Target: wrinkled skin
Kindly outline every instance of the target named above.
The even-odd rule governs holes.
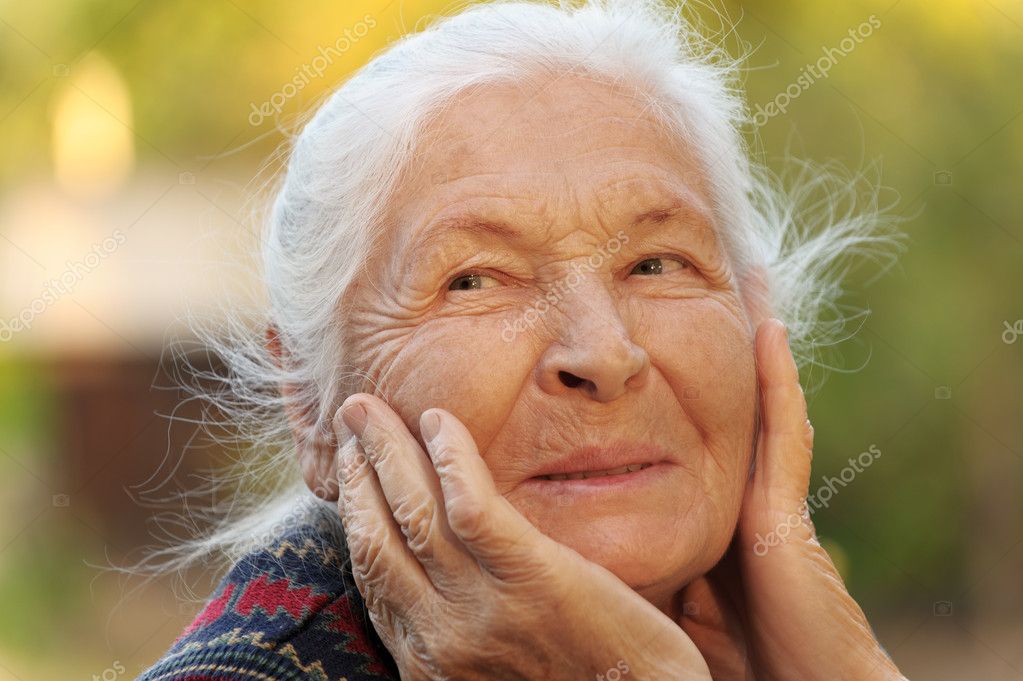
[[[644,109],[642,101],[599,83],[568,77],[538,90],[494,85],[459,98],[437,119],[393,198],[379,245],[346,305],[346,361],[365,373],[365,386],[344,405],[366,407],[368,427],[350,414],[335,420],[338,440],[300,455],[308,484],[328,498],[337,493],[359,587],[367,599],[375,626],[407,678],[593,678],[623,662],[636,678],[792,679],[898,678],[807,523],[764,557],[753,555],[753,542],[800,508],[809,483],[810,438],[802,392],[781,328],[746,293],[759,283],[736,276],[722,247],[697,164]],[[550,494],[552,484],[535,478],[579,446],[631,441],[657,461],[656,472],[625,492]],[[441,220],[469,217],[514,229],[443,230]],[[433,408],[443,424],[437,440],[425,448],[420,417]],[[756,475],[747,477],[756,445]]]
[[[675,596],[681,615],[673,619],[653,607],[606,570],[539,532],[499,493],[466,427],[444,409],[430,409],[422,415],[421,426],[436,416],[440,428],[424,449],[381,399],[361,393],[346,400],[334,422],[339,439],[340,511],[345,526],[358,588],[366,597],[371,619],[406,679],[575,679],[602,678],[611,668],[627,669],[632,678],[785,681],[904,679],[877,643],[860,608],[850,596],[802,510],[808,489],[813,435],[794,362],[780,323],[772,318],[759,327],[756,343],[762,415],[754,475],[746,490],[734,543],[726,558],[709,573],[690,582]],[[759,539],[789,521],[794,512],[802,519],[782,543],[758,552]]]
[[[498,86],[458,100],[433,127],[415,168],[396,197],[383,255],[368,266],[368,282],[356,291],[349,316],[351,362],[368,373],[367,391],[381,396],[413,429],[422,411],[437,406],[457,416],[471,432],[502,496],[544,533],[611,571],[664,611],[682,585],[713,567],[726,549],[736,520],[752,449],[756,394],[750,323],[732,269],[720,246],[693,161],[681,153],[638,101],[584,80],[565,79],[536,93]],[[583,499],[552,499],[526,481],[577,447],[620,439],[663,447],[669,459],[658,482],[639,494],[610,496],[592,504]],[[433,236],[426,247],[420,239],[436,233],[437,221],[470,212],[492,222],[504,222],[525,233],[515,242],[490,234]],[[480,272],[477,290],[447,290],[450,281],[467,271]],[[661,274],[631,273],[658,254]],[[565,371],[586,382],[570,388],[558,376]],[[531,325],[521,321],[529,309],[546,310]],[[549,309],[536,305],[550,291],[557,300]],[[635,217],[663,211],[634,226]],[[516,321],[525,328],[508,341]]]

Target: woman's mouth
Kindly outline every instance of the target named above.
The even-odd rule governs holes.
[[[609,439],[605,444],[580,447],[548,463],[522,483],[528,488],[541,495],[563,499],[568,495],[618,495],[626,493],[642,494],[649,484],[657,484],[672,469],[670,453],[652,442],[616,440]]]
[[[538,479],[556,481],[586,479],[622,475],[639,471],[654,465],[650,463],[641,463],[639,464],[626,465],[611,469],[547,475],[538,476]]]
[[[558,500],[559,505],[563,505],[570,496],[581,495],[588,497],[594,495],[641,495],[653,485],[661,484],[672,467],[670,463],[664,462],[632,464],[609,469],[540,475],[528,479],[523,483],[525,489],[531,489],[534,493]]]

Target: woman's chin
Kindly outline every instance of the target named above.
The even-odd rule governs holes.
[[[694,527],[687,533],[679,528],[631,526],[617,527],[601,523],[553,523],[541,528],[544,534],[576,551],[584,558],[605,568],[639,593],[657,592],[665,588],[680,588],[693,579],[709,570],[717,560],[717,556],[711,555],[707,547],[718,543],[705,536]]]

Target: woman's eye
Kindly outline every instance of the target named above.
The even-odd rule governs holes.
[[[691,267],[689,262],[680,258],[655,257],[646,259],[638,263],[629,274],[652,275],[656,275],[672,271],[687,269]]]
[[[488,288],[494,285],[500,285],[499,281],[493,277],[481,274],[464,274],[454,278],[449,285],[448,290],[466,290]],[[493,283],[488,285],[488,281]]]

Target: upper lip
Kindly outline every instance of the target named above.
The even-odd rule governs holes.
[[[670,457],[664,449],[651,443],[620,441],[613,441],[602,446],[592,445],[581,447],[574,450],[567,456],[547,464],[532,477],[590,472],[608,470],[636,464],[655,464],[666,460]]]

